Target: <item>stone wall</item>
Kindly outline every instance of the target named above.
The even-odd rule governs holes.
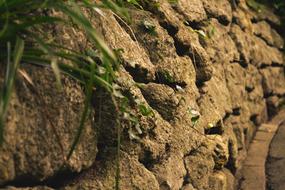
[[[257,127],[277,112],[284,101],[285,89],[283,46],[283,39],[277,32],[280,25],[278,17],[268,10],[264,10],[260,13],[248,8],[244,0],[180,0],[172,4],[165,0],[151,0],[143,4],[144,10],[134,9],[130,11],[132,22],[128,25],[117,16],[107,11],[100,14],[88,13],[94,25],[100,32],[108,44],[115,49],[122,49],[123,66],[118,74],[118,83],[129,98],[132,112],[139,120],[139,130],[134,127],[123,123],[120,167],[121,167],[120,189],[163,190],[229,190],[234,188],[234,177],[246,154],[246,150]],[[70,160],[66,162],[66,156],[76,133],[83,106],[84,95],[79,84],[65,76],[63,80],[64,87],[61,93],[54,86],[54,77],[49,70],[24,64],[23,68],[33,78],[33,84],[18,79],[10,106],[5,134],[6,140],[0,151],[0,183],[4,189],[100,189],[104,190],[113,189],[116,170],[116,116],[112,102],[103,91],[96,90],[94,97],[94,117],[88,121],[78,147]],[[87,42],[80,40],[83,34],[58,28],[57,33],[62,42],[81,50]],[[153,109],[154,115],[144,117],[137,109],[137,104],[142,104]],[[201,114],[197,123],[193,124],[193,111]],[[130,140],[130,130],[136,137]]]

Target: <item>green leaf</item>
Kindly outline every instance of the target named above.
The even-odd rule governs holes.
[[[53,58],[51,61],[51,67],[53,71],[56,78],[56,82],[58,89],[62,89],[62,85],[61,80],[60,71],[56,58]]]
[[[4,132],[5,120],[9,102],[11,96],[15,78],[17,71],[19,65],[23,54],[24,48],[24,41],[21,39],[17,37],[15,46],[13,54],[13,60],[11,63],[10,58],[11,60],[10,49],[11,51],[10,43],[7,44],[8,51],[7,60],[6,77],[5,75],[4,85],[1,93],[0,112],[0,144],[1,146],[4,140],[4,135],[3,137]]]
[[[94,79],[95,69],[95,62],[91,64],[91,68],[90,77],[88,84],[86,86],[86,96],[85,101],[84,108],[80,121],[79,127],[77,131],[76,135],[72,144],[70,150],[68,154],[67,159],[68,160],[70,159],[75,149],[79,142],[81,136],[84,129],[85,123],[91,110],[91,102],[93,91],[94,82],[95,78]]]
[[[139,104],[138,106],[141,114],[144,116],[153,116],[154,114],[153,110],[149,107],[147,107],[147,106],[143,104]]]
[[[6,2],[6,0],[1,0],[0,3],[0,7],[3,7],[5,9],[4,14],[2,13],[4,16],[5,23],[4,23],[3,27],[0,32],[0,38],[5,34],[8,28],[9,23],[9,19],[8,8]]]

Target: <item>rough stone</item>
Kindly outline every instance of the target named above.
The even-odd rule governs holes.
[[[164,119],[169,120],[173,119],[175,115],[175,111],[178,106],[179,102],[179,100],[175,95],[175,91],[171,88],[165,85],[156,84],[152,83],[150,83],[146,85],[145,86],[142,90],[144,96],[151,106],[159,112]]]
[[[231,6],[229,1],[225,0],[202,0],[203,2],[204,7],[209,17],[213,17],[216,18],[222,23],[226,25],[230,23],[232,19],[232,11]]]
[[[109,159],[95,163],[95,168],[90,172],[88,172],[78,177],[73,183],[66,186],[62,189],[66,190],[79,189],[88,190],[90,189],[99,190],[103,189],[110,190],[114,189],[115,181],[116,166],[116,162],[115,155],[110,155]],[[120,169],[120,189],[130,189],[153,190],[159,190],[159,185],[154,175],[149,171],[140,163],[135,158],[131,158],[130,156],[123,152],[121,152]]]
[[[189,181],[193,186],[194,187],[198,189],[207,189],[208,187],[209,177],[212,173],[215,164],[211,154],[207,151],[208,146],[201,146],[198,151],[193,151],[193,153],[185,158],[185,164],[189,177]]]
[[[104,34],[104,38],[108,44],[111,48],[119,50],[121,49],[122,51],[121,55],[124,62],[129,70],[134,72],[138,76],[134,79],[138,79],[140,83],[142,80],[151,81],[155,80],[155,75],[154,66],[151,61],[147,53],[140,45],[136,40],[134,35],[129,35],[124,29],[117,21],[115,17],[112,13],[108,12],[103,12],[104,16],[102,16],[99,14],[92,18],[95,27],[100,30],[100,32]],[[108,17],[108,19],[105,18]]]
[[[230,28],[229,26],[225,26],[219,23],[217,19],[210,19],[207,23],[205,27],[202,27],[202,31],[204,31],[206,35],[206,37],[201,37],[200,40],[205,50],[209,55],[211,60],[214,64],[217,63],[223,63],[232,62],[238,60],[239,60],[239,54],[236,47],[234,42],[228,33]]]
[[[231,96],[230,96],[233,108],[240,108],[243,106],[246,95],[246,80],[245,82],[246,76],[246,70],[243,68],[237,63],[232,63],[234,64],[227,64],[225,70],[226,79],[227,83],[227,89],[228,87],[230,94],[231,92]]]
[[[80,117],[83,110],[84,94],[80,86],[74,81],[63,76],[62,80],[63,86],[61,93],[56,87],[55,78],[52,72],[48,69],[24,64],[21,67],[30,77],[34,84],[30,84],[25,78],[19,76],[16,82],[16,86],[10,102],[7,120],[4,134],[5,140],[3,145],[0,149],[0,184],[2,184],[22,177],[39,181],[44,180],[54,175],[61,167],[65,165],[67,170],[78,172],[91,166],[95,159],[97,150],[96,141],[96,134],[92,127],[90,119],[86,122],[84,131],[78,145],[69,161],[66,161],[66,157],[70,149],[79,126]]]
[[[215,172],[214,174],[210,176],[209,181],[209,186],[211,190],[228,190],[227,186],[227,182],[225,174],[222,172]]]
[[[183,157],[184,156],[180,153],[176,154],[171,154],[159,164],[154,166],[151,170],[154,174],[160,185],[160,189],[163,190],[168,190],[172,189],[174,190],[178,190],[182,187],[184,179],[184,177],[186,174],[186,170],[184,166]]]
[[[211,190],[233,189],[233,176],[241,166],[248,147],[256,130],[261,123],[267,120],[267,111],[277,110],[284,100],[284,60],[281,50],[283,41],[272,26],[278,27],[279,21],[275,14],[261,15],[248,8],[245,0],[236,1],[235,5],[226,0],[197,0],[193,1],[179,0],[176,4],[163,0],[140,1],[144,10],[130,8],[129,12],[132,19],[129,23],[110,11],[84,11],[98,32],[112,49],[122,49],[120,58],[122,62],[115,81],[125,97],[127,114],[116,113],[116,104],[110,95],[100,88],[96,89],[93,97],[94,105],[94,126],[89,119],[79,145],[70,161],[65,163],[65,157],[76,132],[84,102],[83,91],[77,83],[67,77],[63,77],[63,91],[59,93],[53,85],[55,80],[49,69],[23,66],[33,80],[35,88],[22,77],[17,80],[16,91],[13,95],[7,120],[6,143],[0,150],[0,183],[11,185],[22,179],[32,179],[39,182],[53,176],[57,179],[58,170],[64,162],[68,173],[72,171],[75,177],[66,181],[59,187],[63,189],[113,189],[115,184],[116,166],[116,152],[118,133],[117,122],[120,121],[121,141],[121,159],[120,164],[121,174],[120,189]],[[75,49],[83,51],[92,45],[84,37],[84,32],[71,28],[67,29],[56,25],[56,40]],[[60,142],[51,125],[54,123]],[[149,110],[150,114],[142,114],[144,109]],[[200,117],[193,119],[193,112]]]
[[[267,22],[263,21],[253,24],[253,26],[254,34],[260,37],[266,41],[266,43],[270,45],[270,46],[274,46],[278,48],[283,48],[284,44],[283,38],[273,29],[271,27]]]
[[[190,2],[186,0],[183,0],[179,1],[173,5],[174,7],[177,11],[178,12],[184,16],[187,21],[195,23],[200,22],[207,19],[207,16],[203,6],[203,4],[201,0],[195,0]]]
[[[227,181],[227,188],[225,189],[230,190],[234,190],[235,188],[235,176],[233,176],[233,175],[229,170],[225,169],[222,171],[226,177]]]
[[[277,96],[269,96],[271,97],[267,98],[266,103],[268,111],[269,117],[270,118],[272,118],[272,116],[276,115],[280,108],[281,105],[282,107],[282,102],[284,101],[281,97],[281,99]]]
[[[263,78],[263,83],[264,93],[267,95],[273,94],[276,95],[281,95],[285,94],[285,85],[284,81],[285,79],[284,74],[284,70],[282,67],[278,67],[270,68],[271,67],[260,70],[261,73]]]
[[[276,48],[267,46],[265,42],[261,39],[243,31],[242,30],[238,25],[234,25],[231,29],[231,36],[235,42],[241,56],[241,58],[243,62],[243,64],[252,64],[258,67],[265,66],[263,65],[268,65],[277,64],[282,65],[283,61],[283,56],[281,52]]]
[[[197,100],[201,113],[201,118],[198,124],[203,127],[205,127],[212,123],[213,124],[215,125],[219,121],[223,119],[226,114],[227,113],[231,113],[232,110],[230,94],[226,86],[226,83],[224,77],[224,70],[223,70],[221,65],[216,65],[216,67],[214,71],[214,75],[211,80],[206,82],[202,87],[200,90],[201,97]]]

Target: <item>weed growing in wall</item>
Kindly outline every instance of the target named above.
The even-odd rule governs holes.
[[[135,6],[140,7],[139,3],[135,0],[118,1],[108,0],[98,1],[92,2],[88,0],[79,1],[69,0],[64,1],[52,0],[39,1],[21,0],[0,0],[0,62],[6,70],[3,86],[0,92],[0,145],[4,142],[4,134],[6,117],[10,98],[12,93],[14,82],[22,62],[50,68],[54,74],[59,88],[61,87],[61,73],[68,75],[80,83],[84,86],[86,96],[84,104],[84,109],[81,115],[79,126],[74,139],[67,156],[68,160],[71,156],[79,141],[81,134],[84,129],[84,125],[91,112],[91,98],[95,87],[99,87],[104,89],[111,94],[117,112],[125,116],[129,113],[119,104],[121,100],[126,98],[119,93],[120,89],[115,84],[116,79],[115,73],[119,68],[120,61],[118,58],[118,51],[111,50],[100,37],[88,18],[83,14],[82,9],[89,9],[100,13],[100,9],[109,9],[126,20],[130,19],[124,7],[125,4],[131,4]],[[77,27],[84,31],[87,39],[91,42],[95,48],[81,52],[68,48],[63,44],[59,44],[51,40],[47,40],[47,36],[38,29],[50,25],[55,25],[60,24],[69,27]],[[119,176],[120,128],[120,122],[117,120],[118,138],[118,146],[117,151],[118,157],[115,189],[119,189]],[[143,104],[139,104],[139,109],[143,115],[150,115],[154,113]],[[53,10],[59,12],[65,16],[61,17],[53,16],[49,13]],[[125,118],[131,121],[135,121],[134,116],[129,116]],[[135,129],[139,132],[141,132],[136,122]]]

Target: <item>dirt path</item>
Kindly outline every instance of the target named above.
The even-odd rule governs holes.
[[[267,189],[270,190],[285,190],[285,120],[279,128],[271,143],[270,147],[266,164],[267,185]]]
[[[241,177],[239,181],[239,190],[265,190],[269,183],[273,187],[269,190],[285,190],[285,123],[284,125],[285,117],[285,110],[283,110],[269,122],[261,125],[258,129],[254,138],[249,148],[247,157],[244,163],[241,173]],[[267,178],[266,173],[269,177],[268,183],[267,185]],[[275,160],[270,159],[269,158],[267,162],[267,157],[271,157]],[[276,163],[276,157],[280,161]],[[268,170],[265,169],[267,165]]]

